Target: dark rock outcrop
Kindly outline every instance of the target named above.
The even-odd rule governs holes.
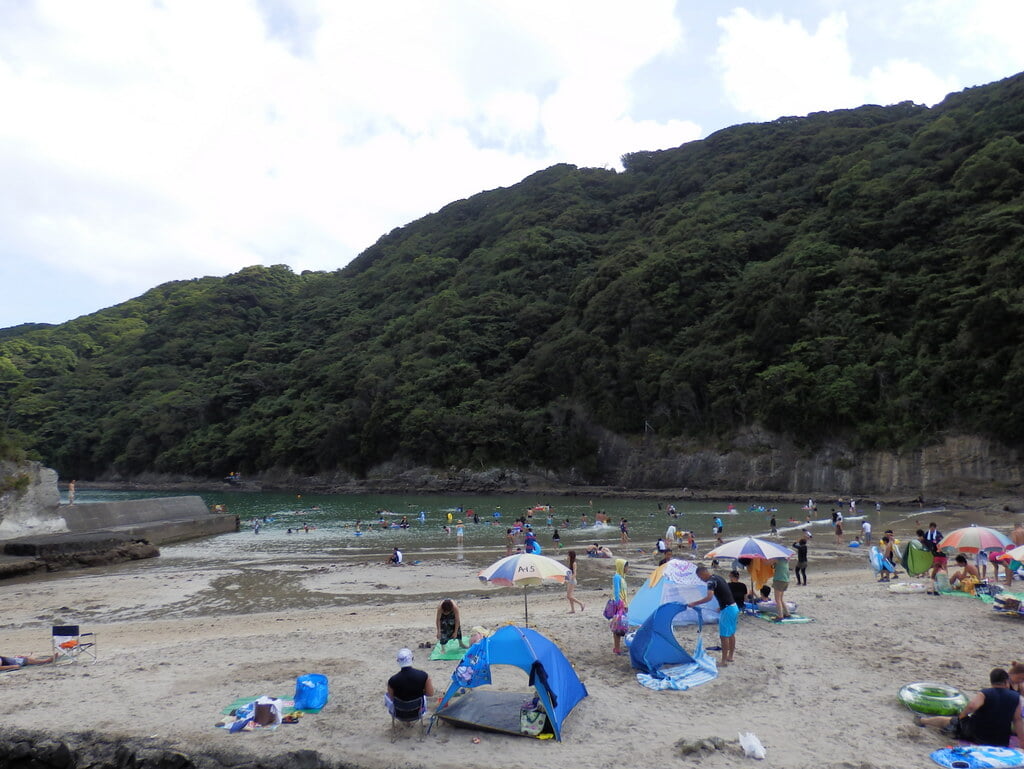
[[[13,729],[0,733],[0,766],[13,769],[229,769],[356,769],[351,764],[325,759],[317,751],[305,750],[258,756],[242,752],[235,748],[193,750],[143,738],[120,738],[89,731],[56,737],[39,731]]]

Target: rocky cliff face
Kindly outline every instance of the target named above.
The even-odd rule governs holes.
[[[798,493],[825,493],[841,495],[893,495],[946,497],[996,491],[1019,492],[1024,479],[1021,452],[977,436],[948,436],[942,443],[910,452],[854,452],[837,443],[812,451],[805,451],[779,436],[752,428],[719,450],[703,447],[672,449],[649,441],[637,447],[611,434],[600,436],[599,467],[602,483],[630,488],[691,488]]]
[[[60,496],[57,484],[57,474],[54,470],[44,467],[37,462],[0,462],[0,537],[5,538],[40,532],[57,532],[66,530],[63,518],[59,514]]]

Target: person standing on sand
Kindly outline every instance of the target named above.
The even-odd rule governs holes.
[[[627,519],[623,518],[620,521],[620,543],[624,544],[630,542],[628,527],[628,523]]]
[[[568,552],[568,569],[571,573],[566,580],[566,596],[570,606],[570,613],[575,613],[575,604],[578,604],[581,612],[584,611],[584,604],[573,596],[577,583],[577,555],[573,549]]]
[[[841,517],[835,522],[835,532],[836,544],[841,547],[844,543],[843,536],[843,528],[842,521]]]
[[[721,665],[727,665],[734,661],[735,645],[735,635],[739,614],[739,608],[733,596],[732,590],[727,582],[719,576],[712,574],[709,568],[703,564],[698,564],[696,571],[696,576],[707,584],[708,591],[704,598],[687,604],[691,608],[697,609],[701,604],[710,601],[712,597],[717,598],[720,608],[719,623],[719,632],[722,651]]]
[[[620,612],[625,612],[627,603],[627,588],[625,578],[628,568],[628,561],[620,558],[615,560],[615,568],[616,572],[613,576],[612,585],[612,598],[621,605]],[[615,629],[616,618],[614,617],[610,620],[613,637],[613,654],[622,655],[621,642],[626,632]]]
[[[464,526],[462,520],[457,520],[455,531],[456,535],[456,542],[457,546],[461,546],[463,544],[464,536]]]
[[[790,615],[786,606],[784,598],[784,594],[788,588],[789,584],[789,574],[788,559],[783,557],[774,559],[774,569],[772,586],[776,605],[776,610],[777,614],[775,621],[780,622]]]
[[[1024,523],[1018,521],[1011,532],[1011,539],[1015,547],[1024,545]]]
[[[797,554],[797,561],[795,569],[797,584],[807,586],[806,568],[808,563],[807,556],[807,551],[808,547],[806,538],[802,538],[791,544]]]

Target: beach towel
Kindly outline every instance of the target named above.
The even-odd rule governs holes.
[[[659,677],[644,673],[637,673],[636,678],[638,683],[646,688],[657,691],[662,690],[672,690],[683,691],[715,679],[717,675],[717,665],[714,659],[704,652],[702,639],[698,638],[693,657],[694,661],[690,663],[661,667],[658,671]]]
[[[460,647],[457,639],[450,639],[443,647],[440,642],[436,643],[431,652],[429,659],[434,661],[441,660],[448,661],[461,660],[465,654],[470,645],[469,638],[464,636],[462,640],[465,647]]]
[[[991,605],[996,601],[991,595],[972,592],[967,592],[947,586],[943,587],[941,583],[937,583],[939,586],[938,592],[942,595],[968,597],[977,599],[987,604]]]
[[[763,559],[753,559],[747,568],[752,578],[755,590],[755,592],[772,580],[774,573],[774,565],[771,561]]]
[[[275,697],[280,703],[282,714],[286,715],[297,712],[310,713],[319,713],[322,708],[312,709],[296,709],[294,706],[294,700],[290,697],[285,697]],[[260,699],[259,694],[254,696],[242,697],[237,699],[220,711],[224,715],[229,715],[233,712],[246,705]]]

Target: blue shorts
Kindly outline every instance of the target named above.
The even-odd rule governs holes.
[[[739,607],[734,603],[721,610],[719,618],[719,635],[723,638],[728,638],[734,636],[736,631],[739,614]]]

